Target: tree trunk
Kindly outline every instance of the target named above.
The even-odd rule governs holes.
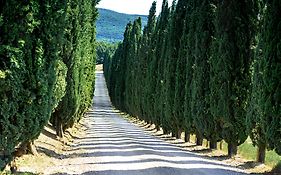
[[[185,132],[185,136],[184,139],[185,137],[185,142],[190,142],[190,133],[189,132]]]
[[[63,138],[63,128],[61,119],[58,117],[56,117],[56,135],[61,138]]]
[[[21,143],[19,147],[13,152],[13,156],[16,157],[20,157],[26,154],[27,154],[27,147],[26,143]]]
[[[148,125],[149,123],[148,128],[150,128],[153,123],[151,122],[153,121],[149,121]]]
[[[13,159],[10,164],[10,168],[11,174],[16,174],[17,172],[18,167],[17,166],[15,159]]]
[[[38,155],[37,149],[36,148],[34,144],[34,141],[29,141],[27,144],[27,152],[32,154],[33,155]]]
[[[196,137],[196,145],[201,146],[202,146],[203,142],[203,139],[201,135],[199,134],[197,134]]]
[[[181,135],[182,131],[181,129],[178,129],[176,133],[176,139],[181,139]]]
[[[209,146],[209,141],[207,141],[206,144],[206,148],[210,147]]]
[[[224,149],[223,148],[223,141],[220,141],[219,146],[220,150]]]
[[[19,157],[25,154],[39,155],[38,154],[38,153],[35,146],[33,141],[27,141],[22,143],[21,143],[19,147],[14,153],[14,154],[15,157]]]
[[[237,145],[233,143],[229,143],[228,146],[228,156],[231,158],[235,156],[236,154],[237,156],[237,149],[238,149]]]
[[[217,141],[215,140],[210,140],[210,149],[217,149]]]
[[[157,132],[160,131],[160,126],[158,124],[156,127]]]
[[[265,161],[266,148],[265,144],[262,144],[258,146],[257,159],[256,161],[260,163],[264,163]]]

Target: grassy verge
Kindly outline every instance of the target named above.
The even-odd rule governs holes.
[[[249,160],[253,160],[253,162],[256,158],[257,152],[257,147],[254,147],[250,139],[247,139],[246,142],[239,146],[238,151],[239,154],[245,158]],[[274,168],[276,166],[281,163],[281,156],[280,156],[276,153],[273,151],[267,151],[266,154],[265,164],[269,166]]]
[[[257,152],[257,147],[253,146],[250,138],[248,138],[243,144],[238,147],[238,154],[243,158],[251,161],[255,161],[256,160]],[[274,151],[266,151],[265,165],[266,165],[274,169],[275,167],[280,166],[281,168],[281,156],[280,156]],[[222,144],[222,150],[226,155],[227,153],[227,143],[223,141]],[[195,142],[197,136],[193,135],[191,137],[191,142]],[[203,145],[206,145],[207,143],[206,139],[205,141],[204,139]]]
[[[238,147],[238,154],[243,158],[251,161],[255,161],[256,160],[257,152],[257,147],[253,146],[250,138],[248,138],[245,142]],[[266,151],[265,165],[269,166],[269,167],[273,168],[280,164],[281,162],[281,156],[279,156],[276,152],[272,151]],[[223,147],[222,151],[226,153],[227,153],[227,143],[225,142],[223,142]]]

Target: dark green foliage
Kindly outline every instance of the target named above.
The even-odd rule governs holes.
[[[204,0],[193,9],[195,15],[193,16],[195,19],[195,28],[196,32],[192,35],[198,40],[194,44],[193,54],[195,58],[193,66],[192,89],[191,101],[192,113],[194,125],[198,134],[203,137],[210,141],[215,143],[220,140],[221,128],[218,121],[216,121],[210,111],[210,89],[209,85],[210,79],[210,70],[209,59],[211,55],[211,48],[212,38],[214,35],[214,29],[213,20],[215,12],[213,0]]]
[[[253,143],[253,145],[258,146],[259,149],[258,154],[262,153],[260,148],[263,148],[263,153],[265,153],[265,151],[267,144],[265,134],[266,123],[264,122],[263,117],[266,117],[263,112],[262,107],[261,109],[262,103],[262,99],[261,101],[262,94],[261,87],[263,86],[262,83],[262,73],[259,63],[260,65],[261,54],[260,56],[261,48],[261,43],[263,42],[259,42],[257,46],[253,46],[258,48],[255,51],[254,55],[255,57],[252,63],[252,76],[251,95],[249,99],[248,112],[246,119],[247,130],[248,130],[251,139]],[[261,7],[256,10],[257,11],[260,18],[257,22],[257,27],[263,25],[264,5],[263,6],[260,2]],[[258,156],[256,161],[264,162],[265,157],[261,158],[262,159],[258,158],[260,156]],[[257,40],[260,40],[260,36],[261,34],[259,31],[256,35]],[[259,2],[258,0],[257,3]]]
[[[181,47],[186,47],[182,44],[181,46],[181,41],[184,33],[187,11],[188,0],[179,0],[174,13],[172,13],[171,28],[168,45],[168,60],[166,69],[170,72],[166,76],[166,101],[167,103],[165,109],[166,109],[165,116],[171,116],[172,128],[173,128],[172,132],[176,133],[181,131],[184,127],[184,107],[183,103],[184,99],[184,93],[185,81],[183,81],[185,77],[185,64],[186,58],[184,54],[180,56]]]
[[[109,91],[109,95],[113,104],[117,107],[120,108],[118,101],[120,101],[120,95],[119,86],[122,84],[117,84],[117,80],[120,81],[121,77],[125,78],[123,77],[125,76],[121,76],[121,69],[120,69],[122,65],[120,64],[122,63],[124,63],[119,60],[120,59],[122,55],[123,45],[121,44],[119,44],[117,49],[114,55],[111,60],[106,59],[104,65],[104,72],[107,83],[107,86]],[[118,90],[118,92],[115,91]]]
[[[228,144],[229,150],[229,157],[237,153],[237,146],[243,143],[247,137],[245,120],[246,116],[246,112],[247,100],[249,92],[250,78],[250,70],[249,72],[251,57],[251,49],[250,49],[252,38],[251,14],[252,6],[251,1],[247,1],[247,0],[239,2],[232,0],[224,1],[218,3],[215,22],[215,40],[213,46],[213,53],[210,60],[211,66],[211,79],[210,83],[211,95],[211,110],[215,120],[220,122],[220,126],[222,127],[222,136]]]
[[[128,53],[123,51],[125,50],[129,50],[130,46],[129,41],[130,43],[130,38],[132,30],[132,24],[128,23],[126,27],[126,30],[124,34],[124,38],[123,43],[119,44],[117,49],[111,60],[107,61],[106,59],[105,61],[108,65],[104,65],[105,77],[107,82],[107,86],[109,90],[109,94],[111,98],[112,103],[121,110],[125,111],[125,94],[126,90],[125,88],[126,78],[127,77],[123,75],[126,75],[127,67],[127,63]]]
[[[9,1],[1,1],[0,6],[0,55],[1,59],[0,66],[0,95],[1,99],[0,108],[0,170],[11,160],[16,146],[31,142],[38,137],[53,112],[52,122],[54,123],[60,119],[61,125],[65,128],[71,126],[73,122],[78,120],[91,104],[93,96],[95,60],[95,23],[97,12],[95,6],[98,1],[85,0],[79,1],[62,0],[36,1],[24,1],[13,0]],[[63,109],[68,110],[68,115],[61,116]]]
[[[96,1],[87,0],[79,1],[68,0],[67,6],[64,35],[64,39],[65,39],[61,55],[68,69],[66,81],[67,79],[66,93],[53,115],[53,123],[57,129],[57,133],[59,136],[63,136],[63,131],[68,128],[73,126],[74,123],[80,119],[92,103],[94,88],[94,76],[96,56],[95,53],[95,21],[97,17]]]
[[[170,9],[166,0],[163,0],[162,10],[157,19],[155,15],[156,2],[152,4],[148,18],[148,23],[141,34],[140,29],[140,23],[137,19],[133,25],[128,23],[124,36],[124,42],[120,44],[113,57],[105,60],[104,69],[111,100],[116,107],[151,124],[155,124],[157,129],[162,128],[165,134],[171,133],[178,138],[183,130],[188,139],[190,133],[197,135],[198,144],[202,144],[202,138],[209,140],[211,148],[216,148],[217,141],[224,139],[228,144],[229,157],[237,154],[237,146],[245,141],[249,133],[255,145],[260,147],[260,153],[267,145],[269,149],[274,149],[280,154],[280,98],[280,53],[280,1],[270,1],[265,2],[258,0],[254,1],[250,0],[237,1],[231,0],[222,1],[208,0],[184,0],[174,1]],[[246,121],[247,109],[248,116]]]
[[[281,89],[280,85],[281,69],[280,62],[281,54],[280,50],[281,36],[281,26],[280,11],[281,5],[280,1],[272,0],[274,1],[267,1],[265,8],[264,18],[262,22],[261,32],[254,65],[253,87],[250,108],[250,114],[248,118],[248,123],[250,127],[251,131],[250,135],[255,144],[261,147],[261,146],[268,147],[268,149],[275,149],[276,152],[281,155],[281,117]]]
[[[166,55],[167,45],[167,38],[168,31],[169,17],[170,13],[167,0],[164,0],[162,4],[162,10],[159,17],[158,17],[156,29],[157,34],[156,39],[156,49],[154,57],[156,64],[157,69],[155,71],[155,87],[154,92],[155,90],[154,97],[155,101],[154,106],[154,116],[157,119],[153,122],[157,125],[158,129],[162,125],[163,127],[163,122],[165,123],[161,116],[165,115],[164,114],[164,100],[163,102],[164,96],[163,97],[164,91],[164,68]]]
[[[151,73],[152,67],[152,63],[151,65],[152,59],[152,53],[154,50],[154,46],[152,37],[155,30],[156,20],[156,14],[155,16],[156,10],[156,2],[154,1],[150,9],[149,13],[147,26],[144,27],[143,42],[141,46],[143,54],[142,58],[140,58],[143,64],[143,76],[144,74],[143,81],[144,83],[143,88],[143,96],[141,100],[141,103],[143,103],[143,116],[139,116],[141,117],[148,122],[152,123],[152,118],[153,112],[152,114],[153,108],[153,94],[151,93],[152,89],[151,88],[151,84],[153,80],[152,75],[153,77],[152,71]]]
[[[138,44],[141,34],[141,18],[138,18],[138,19],[134,21],[130,34],[127,47],[127,68],[125,74],[126,75],[125,82],[125,88],[126,86],[125,93],[125,102],[124,100],[126,112],[127,111],[131,113],[135,113],[136,111],[134,103],[137,102],[133,99],[135,96],[136,88],[135,83],[136,79],[135,79],[137,67],[137,61],[136,56],[137,54]]]
[[[54,105],[53,109],[57,108],[58,105],[61,100],[64,96],[66,92],[65,91],[67,83],[66,80],[67,71],[67,67],[66,66],[62,60],[57,60],[55,63],[55,69],[56,77],[55,86],[53,92],[53,105]]]
[[[112,42],[118,42],[123,40],[123,36],[122,34],[126,25],[129,21],[134,21],[137,17],[141,17],[143,25],[147,23],[147,16],[141,15],[133,15],[120,13],[105,9],[104,9],[98,8],[99,16],[97,20],[97,40],[99,41]]]
[[[96,44],[96,53],[97,55],[96,64],[103,64],[104,62],[104,60],[109,60],[113,55],[118,45],[117,43],[110,43],[103,41],[98,41]]]
[[[161,40],[158,40],[159,24],[159,18],[156,22],[155,10],[156,6],[156,4],[154,1],[150,10],[150,15],[148,16],[152,19],[149,19],[150,23],[148,23],[147,28],[148,28],[148,32],[147,36],[150,38],[149,45],[149,50],[147,50],[147,62],[149,63],[147,66],[147,76],[145,81],[146,83],[146,91],[145,91],[147,98],[145,103],[146,105],[145,109],[147,113],[149,120],[146,120],[151,123],[155,123],[158,127],[160,125],[159,120],[159,114],[155,113],[156,99],[156,91],[157,91],[156,87],[157,81],[156,83],[157,71],[157,66],[159,57],[156,57],[161,54],[158,47],[162,43],[156,43]]]
[[[65,76],[66,68],[64,64],[60,61],[59,52],[63,29],[65,10],[65,1],[52,0],[47,2],[37,1],[21,1],[14,0],[10,1],[1,1],[0,8],[0,53],[1,57],[0,70],[0,94],[1,98],[0,109],[0,156],[0,169],[2,169],[11,158],[15,148],[19,143],[32,141],[38,137],[41,131],[47,122],[53,109],[64,94],[64,86],[57,87],[58,82],[64,82],[63,77]]]
[[[264,86],[263,85],[264,93],[262,99],[263,103],[262,110],[263,108],[267,123],[266,128],[267,131],[266,136],[270,149],[274,149],[281,156],[281,114],[281,88],[280,84],[281,80],[281,27],[280,10],[281,6],[281,2],[277,0],[272,0],[274,1],[269,1],[266,14],[265,15],[265,22],[261,40],[262,44],[262,64],[261,66],[263,74],[263,78]]]
[[[183,107],[177,109],[185,112],[183,113],[184,117],[184,128],[185,132],[189,134],[191,133],[195,134],[195,128],[193,123],[194,117],[193,113],[192,112],[192,88],[194,67],[195,51],[195,39],[197,16],[197,9],[198,3],[195,2],[197,1],[189,0],[187,4],[187,12],[185,20],[184,30],[184,34],[182,38],[181,43],[182,48],[180,52],[180,58],[186,58],[181,60],[183,61],[178,63],[179,68],[178,81],[180,82],[184,82],[184,85],[181,85],[184,91],[183,95],[179,94],[179,98],[184,101],[183,106]],[[200,132],[196,132],[197,136],[199,136]],[[180,75],[181,70],[184,73]],[[183,65],[180,64],[185,64]]]

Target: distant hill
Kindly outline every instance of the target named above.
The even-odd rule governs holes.
[[[147,24],[147,16],[143,15],[132,15],[120,13],[113,11],[99,8],[99,17],[97,21],[97,40],[99,41],[103,40],[106,41],[115,42],[123,40],[123,35],[126,26],[129,21],[133,22],[136,18],[141,17],[142,19],[142,24],[143,26]]]

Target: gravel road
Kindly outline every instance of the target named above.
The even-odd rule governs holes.
[[[48,174],[72,174],[117,175],[244,175],[243,171],[229,166],[221,162],[207,159],[193,153],[185,151],[171,144],[165,142],[146,133],[140,128],[130,123],[119,115],[118,111],[114,110],[110,102],[103,74],[102,72],[96,72],[96,85],[94,103],[92,110],[88,114],[84,121],[84,123],[87,128],[85,137],[76,140],[75,147],[69,155],[65,157],[62,164],[50,169]]]

